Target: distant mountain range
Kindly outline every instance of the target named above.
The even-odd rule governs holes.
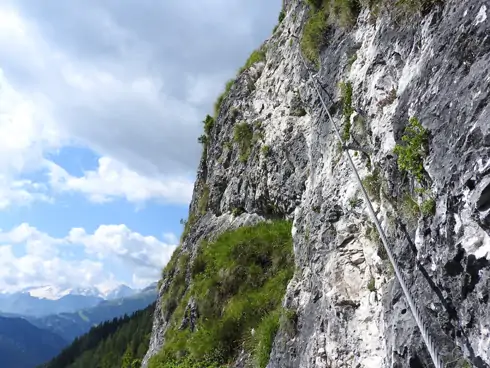
[[[43,330],[34,326],[27,321],[21,318],[10,318],[0,317],[0,346],[1,368],[32,368],[41,363],[49,360],[58,354],[68,343],[58,335],[49,331]]]
[[[125,314],[130,314],[134,312],[145,308],[156,300],[157,294],[156,284],[153,284],[137,293],[128,297],[110,300],[106,300],[93,307],[85,308],[69,313],[60,313],[47,316],[37,317],[25,317],[29,322],[38,327],[48,330],[57,334],[70,343],[75,338],[89,331],[90,328],[102,322],[107,321]]]
[[[0,294],[0,311],[3,315],[10,314],[35,317],[40,317],[54,314],[75,312],[81,309],[89,308],[93,307],[106,300],[113,300],[132,296],[142,291],[133,289],[125,285],[119,285],[117,288],[104,292],[94,287],[86,288],[64,288],[49,286],[27,288],[19,292],[7,294],[7,293]]]
[[[71,313],[58,313],[46,316],[36,317],[32,307],[23,306],[23,309],[31,312],[31,316],[21,316],[10,313],[1,313],[0,320],[0,368],[32,368],[51,359],[58,354],[77,337],[82,335],[89,331],[92,327],[125,315],[130,315],[136,311],[144,309],[156,301],[157,294],[156,283],[140,291],[130,292],[129,288],[120,288],[111,295],[124,295],[128,293],[133,294],[127,297],[99,301],[96,306],[81,309]],[[95,296],[72,295],[68,294],[56,300],[40,299],[25,293],[19,293],[32,299],[25,299],[49,302],[58,302],[70,297],[85,298],[99,298]]]

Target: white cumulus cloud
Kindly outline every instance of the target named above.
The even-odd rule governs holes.
[[[15,291],[34,286],[50,285],[62,287],[97,286],[106,289],[108,285],[124,283],[134,287],[143,287],[159,279],[161,270],[169,260],[177,245],[167,243],[152,236],[145,236],[131,230],[126,225],[102,225],[92,233],[88,233],[82,228],[72,228],[65,237],[59,238],[52,237],[25,223],[24,223],[8,231],[0,231],[0,290]],[[70,257],[71,252],[77,252],[77,257]]]
[[[86,171],[82,177],[75,177],[71,175],[58,165],[51,163],[47,164],[50,171],[50,185],[55,189],[60,191],[77,192],[85,194],[91,201],[101,203],[110,201],[120,197],[124,198],[130,202],[140,203],[152,199],[160,199],[170,203],[187,203],[191,198],[193,187],[193,183],[188,178],[182,177],[177,177],[168,179],[160,175],[156,177],[143,176],[129,169],[121,163],[108,157],[103,157],[98,160],[98,170]]]

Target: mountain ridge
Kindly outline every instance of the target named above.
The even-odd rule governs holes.
[[[58,335],[50,331],[39,328],[33,325],[23,318],[0,317],[0,354],[2,361],[2,368],[33,368],[34,366],[54,357],[68,342]]]

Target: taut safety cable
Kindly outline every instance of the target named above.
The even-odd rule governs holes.
[[[439,350],[435,344],[425,323],[420,313],[408,288],[403,275],[400,270],[398,265],[389,246],[385,233],[377,217],[371,202],[350,154],[347,147],[345,145],[337,125],[333,119],[321,94],[318,85],[324,89],[332,103],[334,102],[331,96],[323,87],[319,81],[317,75],[310,76],[314,81],[313,85],[330,122],[334,128],[337,137],[341,145],[343,150],[346,154],[350,165],[354,173],[367,205],[370,214],[380,235],[384,247],[395,272],[397,279],[401,286],[415,320],[430,354],[432,360],[436,368],[444,368],[445,366],[440,356]],[[299,55],[306,69],[309,74],[310,70],[301,52],[301,47],[299,47]],[[299,41],[299,37],[295,37]]]

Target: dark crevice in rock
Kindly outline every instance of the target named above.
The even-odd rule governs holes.
[[[480,197],[477,202],[477,209],[482,212],[486,211],[490,209],[490,182],[484,189],[481,194]]]
[[[464,256],[465,252],[463,248],[459,247],[458,251],[456,255],[452,260],[448,261],[444,267],[449,276],[455,277],[456,276],[460,275],[464,270],[463,265],[462,267],[461,262]]]
[[[462,299],[465,300],[468,296],[474,290],[476,285],[480,280],[479,271],[484,268],[489,266],[490,262],[485,258],[476,259],[475,255],[469,255],[467,261],[466,270],[466,274],[464,280],[464,284],[461,291],[462,295]]]
[[[411,356],[409,360],[409,367],[412,368],[425,368],[427,367],[423,364],[418,356],[419,355],[413,355],[415,356]]]

